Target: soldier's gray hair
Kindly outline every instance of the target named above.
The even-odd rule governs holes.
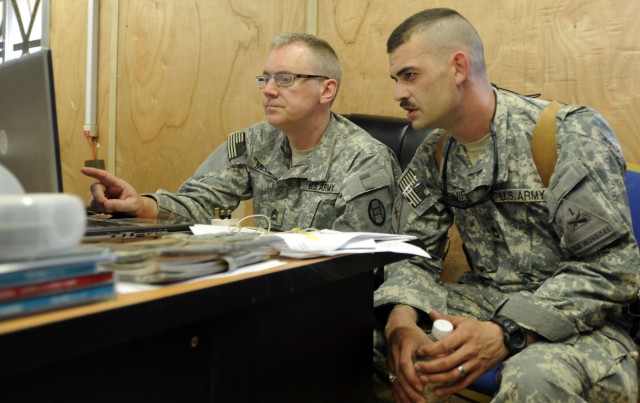
[[[342,68],[337,54],[328,42],[313,35],[305,33],[278,33],[272,38],[271,45],[271,49],[275,49],[289,45],[299,43],[306,45],[312,52],[313,57],[311,62],[315,71],[311,72],[314,74],[326,76],[336,80],[339,88],[342,80]]]
[[[455,10],[444,8],[434,8],[421,11],[403,21],[390,35],[387,42],[387,52],[390,54],[400,46],[409,41],[414,34],[423,33],[428,36],[429,44],[439,55],[446,57],[459,50],[464,51],[469,57],[471,69],[480,74],[486,74],[483,43],[478,33],[469,21]]]

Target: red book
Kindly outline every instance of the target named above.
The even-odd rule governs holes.
[[[99,273],[78,277],[69,278],[34,284],[30,284],[3,289],[0,289],[0,303],[18,299],[26,298],[54,293],[58,293],[64,291],[81,288],[102,283],[108,283],[113,281],[113,272],[99,272]]]

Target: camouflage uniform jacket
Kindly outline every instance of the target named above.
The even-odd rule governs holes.
[[[178,216],[190,218],[207,224],[212,217],[214,208],[235,209],[241,200],[253,199],[254,214],[269,216],[273,230],[289,230],[295,228],[333,229],[343,231],[364,231],[391,232],[391,211],[395,194],[395,180],[400,173],[398,163],[392,151],[353,123],[338,115],[332,114],[330,121],[318,145],[303,160],[291,167],[291,149],[287,137],[282,131],[266,122],[262,122],[242,131],[234,133],[204,161],[191,178],[187,180],[176,194],[161,190],[149,196],[158,202],[159,218]],[[266,226],[257,219],[256,224]]]
[[[394,228],[399,232],[413,234],[424,240],[430,252],[435,253],[455,218],[472,270],[459,281],[472,286],[441,284],[439,280],[443,265],[441,259],[411,259],[386,267],[385,281],[375,293],[375,307],[387,307],[399,303],[410,305],[425,313],[431,311],[448,312],[451,289],[472,290],[474,295],[461,296],[480,305],[490,300],[489,316],[501,313],[551,341],[570,340],[606,323],[616,323],[627,331],[631,322],[626,310],[640,287],[640,258],[632,227],[624,181],[626,167],[620,147],[611,128],[599,114],[584,106],[564,105],[556,117],[558,161],[548,188],[544,188],[531,154],[531,135],[538,117],[547,102],[497,90],[497,107],[493,123],[498,154],[498,178],[490,201],[468,209],[448,208],[440,200],[442,181],[433,155],[440,132],[426,138],[399,181],[400,193],[394,211]],[[479,195],[491,183],[494,161],[492,139],[488,141],[476,164],[472,167],[463,147],[450,137],[446,140],[452,143],[448,164],[448,191],[458,195]]]

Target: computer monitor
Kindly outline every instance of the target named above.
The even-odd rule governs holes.
[[[41,50],[0,64],[0,163],[10,171],[19,181],[26,193],[37,193],[62,192],[62,184],[53,75],[52,59],[50,48]]]

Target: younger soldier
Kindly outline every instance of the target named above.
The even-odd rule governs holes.
[[[388,366],[396,402],[421,402],[424,383],[443,383],[440,394],[451,394],[464,388],[488,370],[500,363],[500,387],[493,401],[633,402],[637,400],[636,346],[628,333],[632,323],[628,310],[640,286],[638,246],[634,238],[624,181],[625,163],[618,141],[609,125],[597,112],[584,106],[562,106],[555,119],[557,131],[557,161],[548,186],[544,184],[531,154],[532,131],[547,102],[495,89],[487,79],[482,40],[468,21],[452,9],[429,9],[412,16],[395,29],[387,42],[391,76],[396,82],[394,97],[407,112],[414,128],[441,128],[448,132],[440,164],[436,156],[438,134],[426,139],[399,181],[402,196],[394,215],[394,226],[400,232],[418,235],[435,255],[455,218],[472,270],[457,283],[439,284],[442,259],[412,259],[385,267],[385,281],[375,293],[376,312],[386,319],[385,335],[388,346]],[[454,324],[454,332],[441,341],[432,342],[424,331],[442,314]],[[413,362],[416,355],[434,357],[430,360]]]

